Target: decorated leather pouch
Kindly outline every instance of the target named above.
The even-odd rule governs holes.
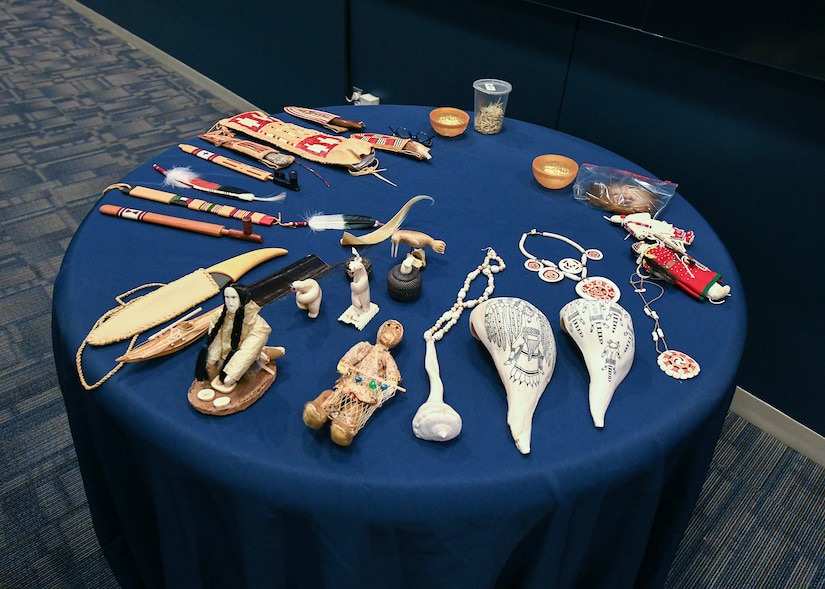
[[[248,111],[220,121],[215,125],[219,129],[226,129],[244,134],[306,159],[323,164],[344,166],[354,171],[376,168],[377,164],[372,146],[364,141],[337,136],[330,135],[279,120],[259,111]]]
[[[167,284],[145,295],[136,298],[126,303],[122,303],[123,297],[152,285],[145,285],[116,298],[120,305],[107,313],[95,324],[86,339],[87,343],[96,346],[101,346],[123,341],[174,318],[218,293],[220,289],[219,285],[205,269],[199,269],[192,273]]]
[[[397,153],[409,156],[419,160],[431,160],[430,149],[424,145],[410,138],[403,138],[398,136],[375,133],[353,133],[349,137],[367,142],[375,148],[380,150]]]

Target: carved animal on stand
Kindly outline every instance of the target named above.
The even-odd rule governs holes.
[[[368,271],[369,260],[363,259],[354,247],[352,249],[353,257],[346,262],[346,272],[350,279],[351,299],[351,305],[339,316],[338,320],[355,326],[360,330],[378,313],[379,309],[378,305],[370,300],[370,275]]]
[[[352,279],[350,284],[351,290],[351,300],[352,306],[356,309],[364,311],[370,309],[370,295],[369,278],[365,266],[361,257],[353,247],[354,259],[349,262],[347,270]]]
[[[322,291],[317,281],[313,279],[306,279],[292,282],[290,286],[290,290],[296,293],[296,303],[299,309],[308,311],[308,317],[315,320],[318,316],[322,299]]]
[[[436,253],[441,254],[445,253],[446,244],[444,241],[435,239],[427,234],[417,231],[398,229],[391,236],[391,241],[392,245],[391,254],[394,258],[397,255],[399,243],[403,243],[415,248],[431,247]]]

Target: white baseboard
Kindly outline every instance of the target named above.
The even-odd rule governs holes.
[[[180,61],[94,11],[74,0],[60,0],[65,6],[86,18],[96,25],[110,32],[123,40],[129,45],[145,53],[154,59],[199,87],[204,89],[227,103],[239,112],[261,109]]]
[[[825,437],[810,429],[739,387],[737,387],[731,405],[729,409],[757,427],[818,464],[825,467]]]

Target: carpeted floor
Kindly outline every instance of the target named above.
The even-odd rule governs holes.
[[[108,588],[117,586],[99,550],[91,522],[51,355],[50,318],[52,284],[74,231],[105,187],[171,144],[207,129],[214,121],[246,105],[180,73],[172,63],[127,43],[122,37],[71,9],[72,0],[0,0],[0,279],[0,589]],[[764,588],[825,588],[825,470],[731,413],[727,420],[700,500],[671,572],[667,589]]]

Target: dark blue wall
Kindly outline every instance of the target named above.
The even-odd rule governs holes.
[[[352,16],[352,73],[355,84],[380,96],[385,102],[399,104],[449,105],[471,110],[473,106],[473,80],[487,77],[505,79],[513,85],[515,99],[508,104],[507,115],[555,128],[564,95],[565,78],[576,32],[576,17],[523,2],[464,0],[419,0],[412,2],[377,0],[353,0],[351,4]]]
[[[498,0],[339,0],[335,2],[263,3],[243,12],[233,3],[185,1],[190,19],[158,22],[164,8],[158,0],[134,1],[83,0],[83,3],[262,108],[276,112],[289,103],[313,106],[341,104],[352,83],[379,96],[384,102],[472,107],[472,80],[482,77],[500,77],[514,83],[507,115],[578,135],[626,156],[657,175],[679,182],[680,192],[711,222],[737,262],[745,287],[749,310],[749,332],[738,385],[819,433],[825,434],[825,397],[818,373],[822,363],[818,342],[825,330],[821,307],[825,283],[814,238],[819,235],[825,189],[819,175],[825,161],[825,82],[536,4]]]
[[[343,102],[350,88],[347,77],[348,57],[346,50],[347,13],[345,0],[302,0],[298,2],[255,2],[215,0],[176,0],[172,2],[158,0],[79,0],[84,5],[264,110],[279,111],[287,104],[335,104]]]

